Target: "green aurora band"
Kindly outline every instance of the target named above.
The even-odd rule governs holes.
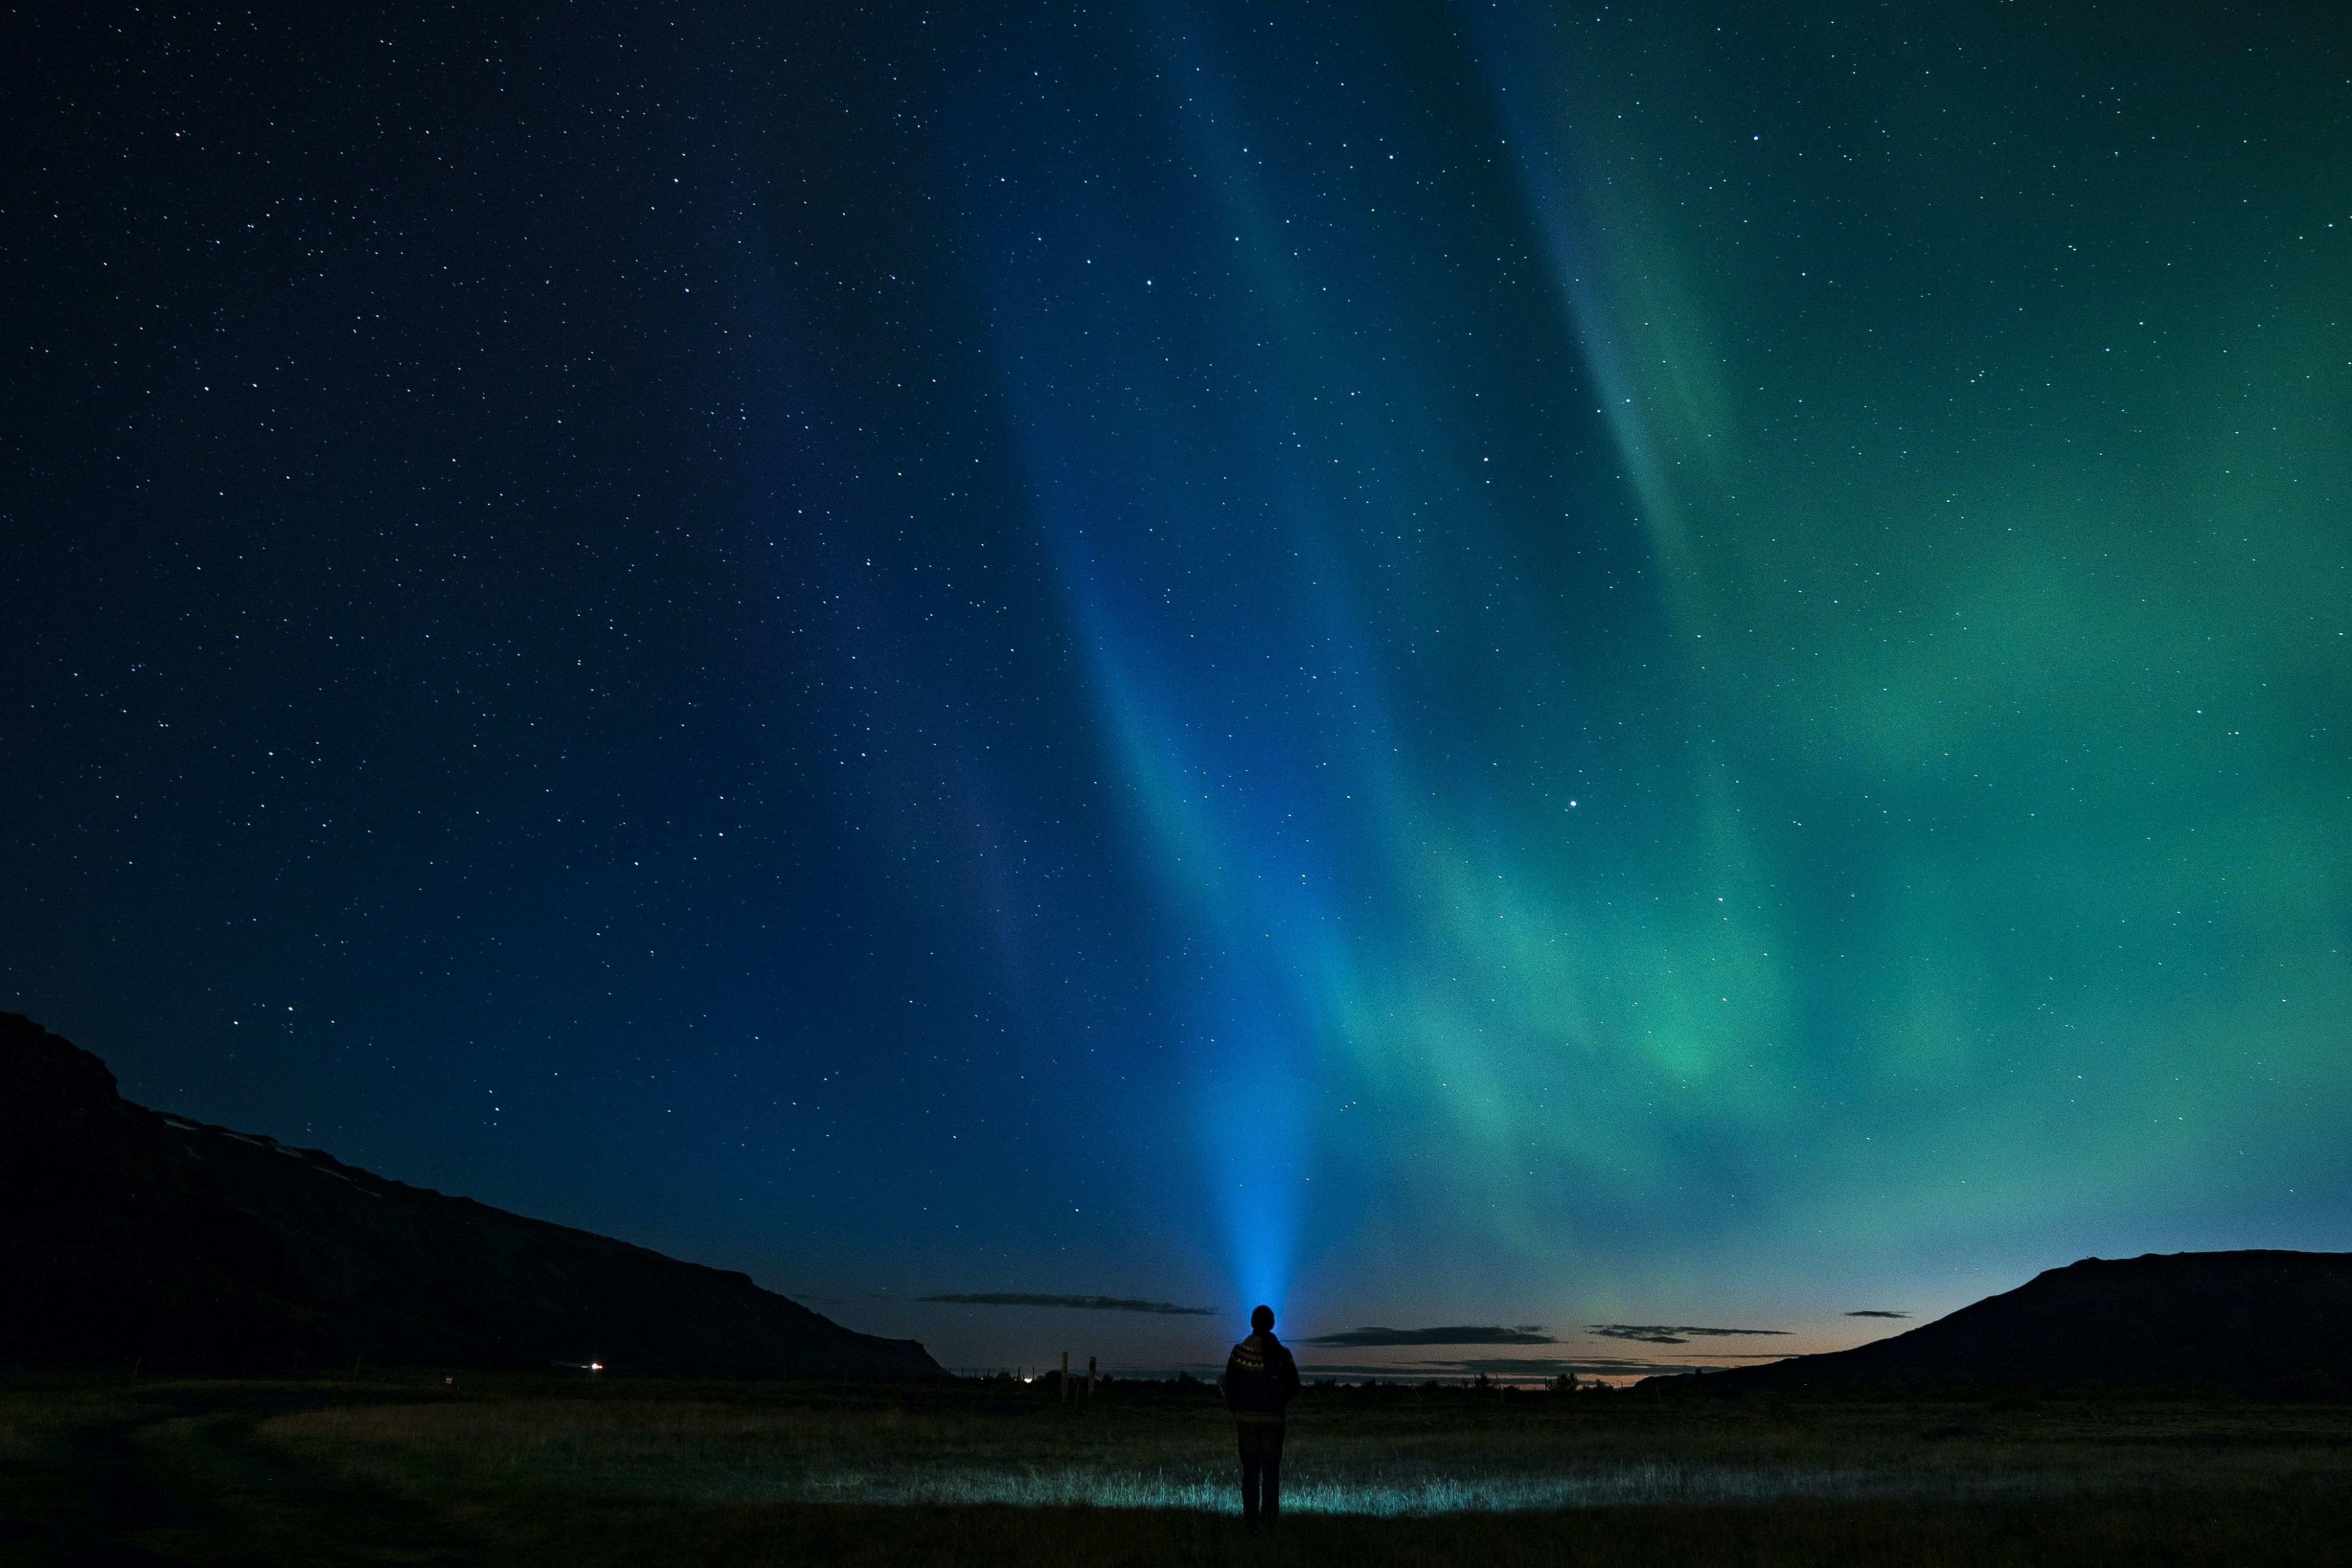
[[[1240,1292],[1366,1306],[1368,1321],[1462,1303],[1656,1303],[1940,1307],[2080,1254],[2233,1245],[2344,1246],[2352,1163],[2352,123],[2342,40],[2158,29],[2125,16],[1966,6],[1935,16],[1694,7],[1631,16],[1508,5],[1364,24],[1158,16],[1079,93],[1099,128],[1073,141],[1043,103],[991,127],[1026,178],[974,164],[969,200],[1009,403],[1147,865],[1175,931],[1165,979],[1192,1003],[1195,1133]]]

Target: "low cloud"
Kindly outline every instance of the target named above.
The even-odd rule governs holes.
[[[1396,1346],[1505,1344],[1550,1344],[1559,1342],[1553,1337],[1540,1332],[1541,1325],[1523,1325],[1517,1327],[1457,1325],[1412,1329],[1370,1326],[1313,1337],[1303,1342],[1311,1346],[1335,1348],[1361,1348]]]
[[[1878,1310],[1860,1310],[1847,1312],[1843,1315],[1850,1317],[1898,1320],[1910,1318],[1911,1314],[1906,1311]]]
[[[922,1302],[970,1305],[1053,1308],[1168,1315],[1215,1316],[1217,1308],[1193,1307],[1141,1299],[1088,1295],[1073,1295],[1012,1292],[985,1292],[982,1293],[944,1293],[916,1298]]]
[[[1396,1384],[1471,1377],[1482,1373],[1501,1380],[1549,1379],[1565,1372],[1583,1376],[1633,1377],[1688,1372],[1688,1365],[1630,1358],[1608,1357],[1559,1358],[1494,1358],[1434,1359],[1387,1363],[1302,1363],[1300,1370],[1306,1377],[1382,1381]]]
[[[1747,1328],[1729,1328],[1687,1325],[1651,1325],[1617,1323],[1588,1325],[1588,1332],[1598,1336],[1660,1344],[1683,1344],[1692,1337],[1785,1336],[1792,1331]]]

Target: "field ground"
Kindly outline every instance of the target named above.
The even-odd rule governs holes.
[[[1293,1414],[1281,1530],[1246,1536],[1234,1514],[1230,1428],[1206,1389],[1118,1384],[1073,1407],[1022,1385],[967,1384],[883,1389],[792,1384],[662,1383],[400,1371],[331,1380],[172,1383],[18,1378],[0,1384],[0,1563],[1284,1563],[1674,1564],[2352,1563],[2352,1406],[2201,1400],[1807,1403],[1411,1390],[1313,1389]]]

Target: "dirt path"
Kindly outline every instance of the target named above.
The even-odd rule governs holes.
[[[0,1564],[64,1563],[145,1568],[149,1565],[264,1562],[452,1563],[478,1561],[478,1544],[428,1508],[377,1488],[306,1468],[252,1441],[257,1426],[269,1416],[323,1405],[318,1394],[295,1392],[162,1389],[111,1402],[101,1417],[66,1428],[45,1459],[47,1507],[33,1521],[19,1517],[0,1528]]]

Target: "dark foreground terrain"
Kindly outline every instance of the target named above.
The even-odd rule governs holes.
[[[626,1382],[541,1376],[394,1373],[341,1381],[16,1383],[0,1389],[0,1562],[420,1563],[2319,1563],[2352,1562],[2352,1405],[2206,1400],[1893,1403],[1317,1389],[1293,1423],[1289,1515],[1273,1538],[1245,1537],[1228,1510],[1228,1428],[1206,1390],[1119,1385],[1068,1408],[1023,1385]]]

